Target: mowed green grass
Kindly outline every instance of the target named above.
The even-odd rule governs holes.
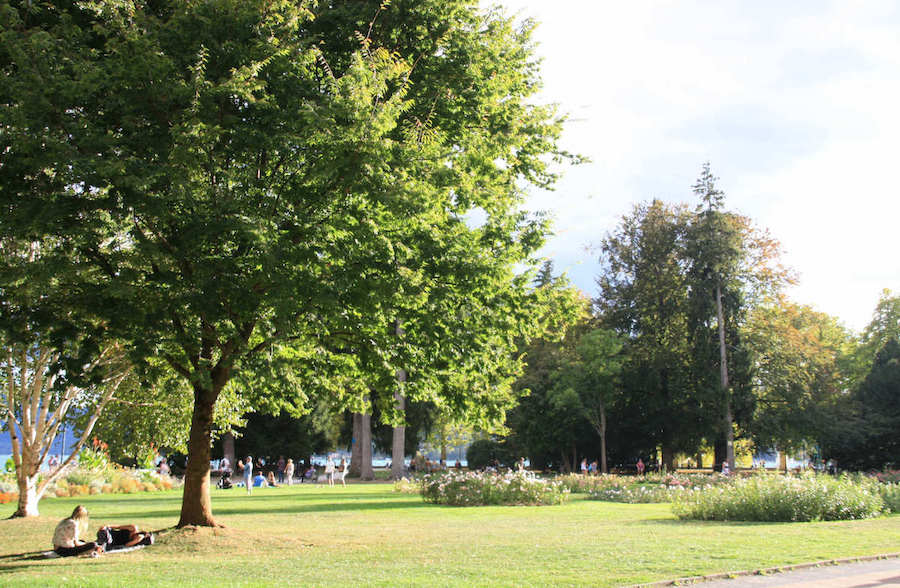
[[[900,551],[900,515],[865,521],[820,523],[750,523],[684,522],[674,519],[668,505],[633,505],[588,501],[576,494],[563,506],[454,508],[424,504],[418,496],[396,494],[388,484],[350,484],[346,487],[302,486],[255,490],[249,498],[242,489],[213,490],[213,509],[223,529],[172,529],[180,510],[180,491],[43,500],[37,520],[0,520],[0,586],[76,586],[339,585],[425,585],[429,586],[568,585],[617,586],[701,574]],[[48,549],[54,525],[81,502],[91,511],[91,534],[101,524],[129,523],[160,531],[157,544],[141,551],[98,558],[26,559],[18,554]],[[10,516],[14,505],[0,505],[0,518]]]

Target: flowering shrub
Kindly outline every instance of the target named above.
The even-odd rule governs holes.
[[[678,495],[673,505],[673,510],[678,517],[684,519],[760,521],[802,521],[859,519],[875,517],[885,511],[885,502],[879,494],[876,482],[855,482],[847,478],[836,479],[828,476],[807,475],[798,477],[776,476],[758,476],[737,480],[731,485],[721,485]]]
[[[14,492],[0,492],[0,504],[17,501],[18,499],[18,494]]]
[[[419,494],[422,492],[421,483],[414,479],[404,477],[399,480],[395,481],[393,488],[394,492],[406,494]]]
[[[501,474],[480,472],[448,472],[439,474],[424,476],[422,483],[422,495],[426,502],[458,506],[499,505],[547,505],[560,504],[567,500],[569,492],[562,483],[533,477],[523,472]]]
[[[881,485],[879,489],[879,493],[886,506],[891,512],[900,513],[900,483],[887,483]]]
[[[677,498],[698,490],[704,487],[690,487],[679,485],[668,486],[660,484],[636,484],[629,487],[621,488],[612,488],[589,492],[589,499],[614,502],[619,502],[635,504],[640,503],[662,503],[671,502]]]
[[[882,472],[875,473],[874,476],[879,482],[886,483],[900,483],[900,470],[886,470]]]

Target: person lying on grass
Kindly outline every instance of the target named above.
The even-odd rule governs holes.
[[[129,547],[137,545],[153,545],[153,535],[148,531],[140,531],[136,525],[111,525],[102,527],[98,530],[97,539],[97,543],[102,546],[107,550],[118,548]]]
[[[87,532],[89,517],[87,509],[82,505],[77,505],[70,517],[62,520],[55,529],[52,541],[54,551],[61,557],[73,556],[90,553],[93,558],[103,553],[103,547],[95,542],[85,542],[81,537]]]

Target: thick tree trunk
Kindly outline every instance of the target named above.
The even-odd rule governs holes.
[[[360,478],[363,480],[374,480],[374,473],[372,465],[372,442],[371,415],[367,414],[361,414],[360,417]]]
[[[604,406],[600,405],[600,421],[601,453],[601,473],[605,474],[608,473],[607,460],[607,447],[606,432],[607,426],[606,415]]]
[[[23,455],[21,467],[17,467],[16,472],[18,490],[19,494],[18,499],[17,508],[10,518],[27,517],[35,517],[39,516],[38,504],[40,498],[37,491],[39,472],[39,464],[35,464],[31,456],[27,456]]]
[[[567,473],[571,471],[568,458],[566,452],[560,448],[561,459],[562,458],[561,468],[563,473]]]
[[[181,514],[177,527],[190,525],[207,526],[218,526],[213,518],[210,495],[210,472],[211,432],[213,420],[213,410],[217,394],[212,390],[201,388],[195,385],[194,390],[194,404],[188,446],[188,461],[185,474]]]
[[[724,315],[723,311],[721,286],[717,283],[716,292],[717,316],[720,353],[720,368],[721,384],[725,407],[723,423],[726,452],[725,458],[731,471],[734,471],[735,465],[733,420],[727,362],[727,353],[725,335]]]
[[[362,415],[359,413],[352,413],[352,423],[351,456],[350,466],[348,474],[352,477],[361,477],[361,472],[362,455],[361,452],[361,421]]]
[[[714,442],[714,454],[713,471],[721,471],[721,467],[722,463],[727,461],[727,456],[725,440],[724,438],[718,439]]]
[[[700,469],[704,468],[703,467],[703,453],[698,451],[696,455],[697,468]]]
[[[667,472],[675,472],[674,461],[674,452],[672,446],[665,443],[662,447],[662,465],[663,469]]]

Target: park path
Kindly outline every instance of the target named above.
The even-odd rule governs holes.
[[[826,565],[767,575],[740,576],[732,579],[720,579],[696,584],[704,588],[844,588],[893,587],[900,588],[900,558],[894,558],[833,565]]]

